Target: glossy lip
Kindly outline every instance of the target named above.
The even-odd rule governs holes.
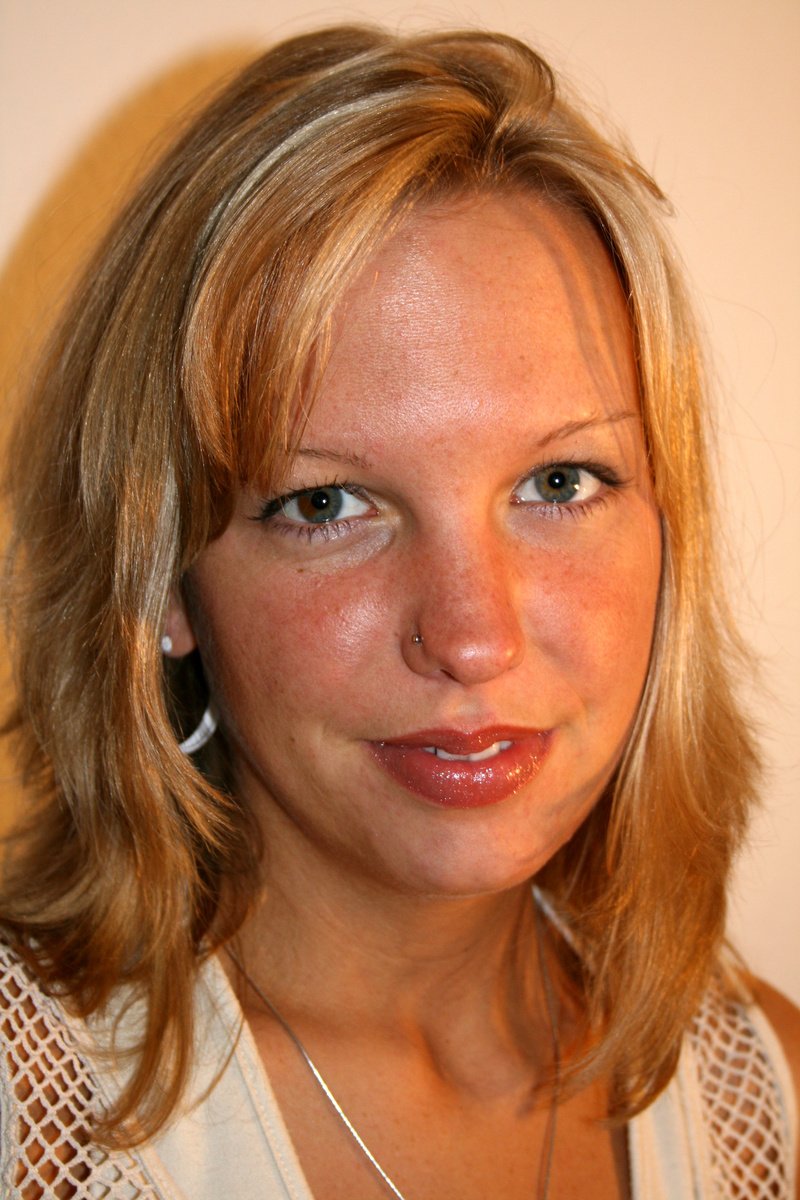
[[[469,732],[453,729],[431,729],[416,731],[383,741],[367,743],[372,755],[389,775],[409,790],[443,807],[469,808],[493,805],[516,793],[538,773],[548,753],[553,735],[552,731],[508,726],[493,726]],[[511,742],[509,746],[490,758],[473,763],[445,760],[432,755],[425,747],[435,746],[451,754],[467,755],[480,753],[498,742]]]

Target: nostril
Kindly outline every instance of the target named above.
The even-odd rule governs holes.
[[[519,665],[525,654],[525,643],[520,624],[515,620],[504,622],[503,627],[485,628],[483,637],[462,633],[456,622],[448,622],[445,614],[440,621],[428,620],[425,624],[426,632],[414,634],[402,642],[402,652],[407,665],[417,674],[429,676],[439,675],[465,685],[472,685],[487,681]]]
[[[406,582],[416,603],[406,614],[401,625],[400,649],[408,667],[417,674],[451,679],[464,684],[481,683],[517,666],[526,654],[523,612],[526,593],[514,557],[504,551],[504,544],[493,525],[483,528],[472,524],[467,535],[462,528],[460,541],[453,540],[452,531],[446,545],[439,541],[423,553],[416,552]]]

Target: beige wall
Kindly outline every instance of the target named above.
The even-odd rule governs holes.
[[[676,204],[675,230],[707,319],[717,360],[722,401],[719,422],[733,560],[738,576],[733,598],[746,632],[764,660],[767,695],[750,686],[770,767],[761,815],[739,873],[731,932],[754,966],[800,1001],[800,307],[800,132],[797,64],[800,59],[800,7],[791,0],[537,0],[489,0],[404,7],[385,0],[339,7],[284,0],[113,0],[0,0],[0,131],[2,158],[0,257],[7,259],[0,286],[5,321],[0,340],[5,391],[0,422],[13,402],[13,383],[81,251],[104,220],[166,117],[250,50],[299,28],[344,19],[378,19],[401,25],[483,23],[537,41],[622,127]]]

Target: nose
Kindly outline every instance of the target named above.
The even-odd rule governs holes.
[[[489,535],[481,543],[472,537],[467,546],[435,548],[415,555],[415,605],[401,637],[402,653],[407,666],[418,675],[447,677],[463,685],[482,684],[519,665],[524,657],[526,646],[521,610],[519,580],[510,548],[505,548]]]

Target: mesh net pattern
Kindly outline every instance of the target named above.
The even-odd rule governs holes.
[[[709,989],[690,1036],[697,1063],[702,1106],[710,1144],[712,1169],[719,1196],[731,1200],[792,1200],[792,1182],[788,1176],[790,1168],[790,1133],[775,1074],[758,1033],[744,1006],[725,997],[718,985]]]
[[[91,1115],[97,1104],[97,1091],[90,1069],[80,1054],[55,1002],[48,999],[13,954],[0,944],[0,1030],[4,1047],[7,1095],[2,1134],[4,1175],[0,1182],[0,1194],[21,1200],[159,1200],[141,1164],[129,1153],[104,1151],[91,1143]]]
[[[135,1153],[105,1151],[91,1143],[91,1116],[100,1101],[91,1068],[80,1053],[57,1002],[45,996],[15,955],[0,942],[0,1030],[6,1062],[0,1067],[0,1100],[5,1090],[2,1137],[3,1176],[0,1180],[0,1195],[19,1200],[159,1200],[159,1194]],[[720,990],[710,990],[689,1037],[697,1065],[702,1105],[710,1144],[712,1166],[719,1200],[792,1200],[789,1172],[790,1136],[777,1081],[757,1030],[743,1007],[726,999]]]

